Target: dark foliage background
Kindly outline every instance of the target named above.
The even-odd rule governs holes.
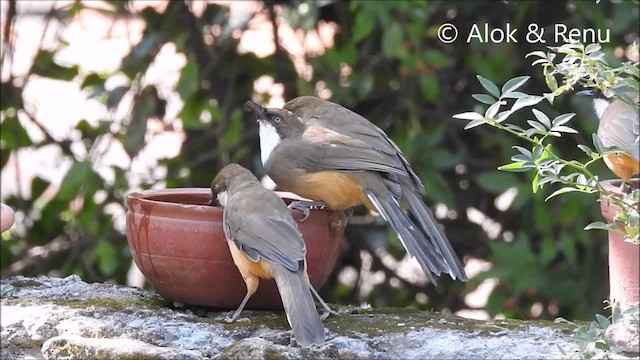
[[[384,225],[367,223],[358,211],[347,231],[348,248],[321,294],[331,302],[356,304],[365,300],[376,306],[391,305],[455,311],[471,308],[463,299],[485,279],[498,279],[484,310],[492,316],[553,318],[558,316],[586,319],[602,309],[607,293],[606,233],[582,230],[585,225],[601,217],[595,198],[571,194],[545,202],[548,190],[532,196],[529,174],[502,173],[495,170],[512,156],[512,142],[483,127],[463,132],[464,123],[450,119],[453,114],[473,109],[471,94],[482,92],[476,73],[499,84],[517,75],[531,75],[526,92],[537,95],[547,90],[539,69],[523,56],[545,46],[524,41],[527,25],[533,23],[549,30],[556,22],[578,28],[611,29],[611,40],[602,46],[612,64],[624,61],[624,49],[637,38],[638,10],[637,1],[322,1],[267,1],[246,18],[230,18],[227,4],[172,1],[162,10],[134,10],[129,1],[114,1],[97,11],[115,20],[141,18],[146,26],[142,37],[113,73],[98,73],[56,61],[56,55],[68,45],[58,37],[56,48],[40,48],[26,77],[2,76],[1,164],[4,169],[11,154],[26,148],[54,147],[73,163],[61,186],[53,189],[45,178],[33,178],[29,196],[11,196],[2,200],[18,211],[19,227],[1,238],[1,276],[78,273],[84,280],[125,282],[131,260],[123,233],[114,228],[114,219],[105,209],[109,204],[125,209],[125,194],[131,190],[129,169],[111,165],[115,180],[110,182],[96,172],[105,139],[121,143],[130,159],[139,156],[150,136],[149,119],[159,119],[167,130],[181,124],[186,137],[178,156],[160,162],[167,170],[165,177],[145,179],[143,189],[166,180],[166,187],[207,187],[215,171],[231,161],[239,163],[262,175],[254,116],[243,111],[242,104],[254,95],[253,81],[266,74],[284,86],[285,99],[330,90],[330,99],[358,112],[385,130],[398,144],[426,185],[429,204],[445,204],[450,215],[440,220],[459,256],[491,262],[491,268],[473,277],[468,285],[445,280],[437,288],[398,276],[374,250],[381,242],[398,260],[405,256],[400,245]],[[88,97],[98,98],[112,113],[95,126],[84,120],[76,124],[77,132],[64,138],[51,136],[22,96],[29,82],[41,77],[80,83]],[[284,23],[305,34],[326,23],[337,24],[334,46],[322,54],[304,55],[314,72],[309,81],[298,75],[287,44],[277,41],[275,54],[262,58],[238,51],[239,37],[258,15],[273,24],[277,40]],[[176,119],[165,116],[167,103],[156,87],[140,81],[163,46],[170,43],[188,59],[175,90],[185,104]],[[581,135],[563,137],[562,152],[569,159],[582,157],[575,144],[588,142],[597,125],[588,100],[563,95],[546,114],[578,112],[575,124]],[[435,35],[440,24],[451,22],[465,35],[474,23],[519,30],[519,43],[485,44],[461,40],[445,45]],[[13,27],[20,17],[14,1],[3,1],[2,67],[9,66],[16,39]],[[65,27],[82,11],[98,7],[93,3],[74,2],[64,7],[34,16]],[[382,271],[384,281],[363,294],[361,280],[354,285],[340,283],[337,276],[347,267],[357,274]],[[514,201],[506,211],[496,208],[496,199],[510,188],[518,189]],[[134,97],[119,127],[112,124],[125,93]],[[127,85],[112,88],[104,84],[115,75],[127,78]],[[25,130],[26,125],[41,128],[43,140],[31,138]],[[472,222],[469,207],[486,216],[484,221]],[[601,165],[598,173],[605,178],[613,176]],[[211,122],[200,121],[202,112],[210,114]],[[543,311],[530,311],[536,302]],[[268,100],[266,94],[257,94],[257,99]],[[193,8],[205,6],[202,15]],[[102,189],[107,196],[94,196]]]

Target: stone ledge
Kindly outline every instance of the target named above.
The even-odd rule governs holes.
[[[517,321],[513,320],[479,321],[449,315],[413,310],[352,308],[350,314],[329,317],[325,322],[327,340],[325,344],[304,349],[292,343],[290,332],[283,313],[249,311],[242,315],[251,319],[251,323],[226,324],[223,319],[228,312],[208,312],[199,316],[188,310],[172,310],[155,294],[141,289],[110,284],[87,284],[75,275],[63,279],[44,277],[33,278],[15,277],[1,281],[3,285],[11,284],[16,288],[4,295],[1,304],[2,359],[18,359],[27,356],[43,359],[65,358],[70,359],[207,359],[211,358],[236,359],[254,358],[275,359],[311,358],[318,359],[383,359],[394,358],[413,359],[436,358],[536,359],[562,357],[557,346],[562,347],[568,355],[578,352],[578,346],[570,337],[575,325],[540,321]]]

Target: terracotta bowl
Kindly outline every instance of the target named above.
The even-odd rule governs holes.
[[[238,306],[246,293],[246,286],[233,262],[222,228],[223,208],[206,205],[210,196],[209,188],[179,188],[175,189],[151,190],[131,193],[127,198],[126,234],[129,248],[136,264],[157,292],[166,299],[192,305],[234,309]],[[293,215],[302,233],[307,246],[308,273],[312,284],[317,290],[325,283],[339,254],[343,228],[334,224],[335,213],[328,210],[313,209],[305,222],[300,222],[302,211],[294,210]],[[263,310],[274,310],[283,308],[274,280],[261,280],[258,290],[247,304],[246,309]],[[301,198],[291,193],[277,192],[287,202]]]

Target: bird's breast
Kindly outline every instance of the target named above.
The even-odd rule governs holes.
[[[335,172],[318,172],[314,173],[307,173],[299,175],[290,181],[290,191],[308,199],[325,202],[331,209],[338,210],[342,210],[368,202],[359,183],[351,175]]]

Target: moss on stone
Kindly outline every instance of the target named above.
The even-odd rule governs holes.
[[[16,280],[12,282],[11,283],[12,286],[16,288],[35,287],[42,286],[41,282],[29,279],[24,279],[26,280]]]
[[[156,299],[142,299],[130,300],[108,299],[67,300],[61,300],[57,299],[55,300],[48,300],[52,303],[61,306],[67,306],[71,308],[106,307],[118,311],[120,311],[133,306],[141,306],[151,308],[159,308],[163,306],[162,302]]]
[[[506,320],[484,321],[464,318],[452,315],[407,309],[395,308],[363,309],[359,308],[357,313],[329,317],[325,322],[326,328],[341,335],[350,335],[356,333],[361,333],[371,336],[393,333],[399,333],[426,328],[443,329],[458,331],[475,332],[487,336],[507,330],[525,330],[529,326],[536,326],[557,329],[567,334],[572,333],[576,326],[571,324],[561,323],[555,323],[551,321],[539,321],[523,323],[515,320]]]

